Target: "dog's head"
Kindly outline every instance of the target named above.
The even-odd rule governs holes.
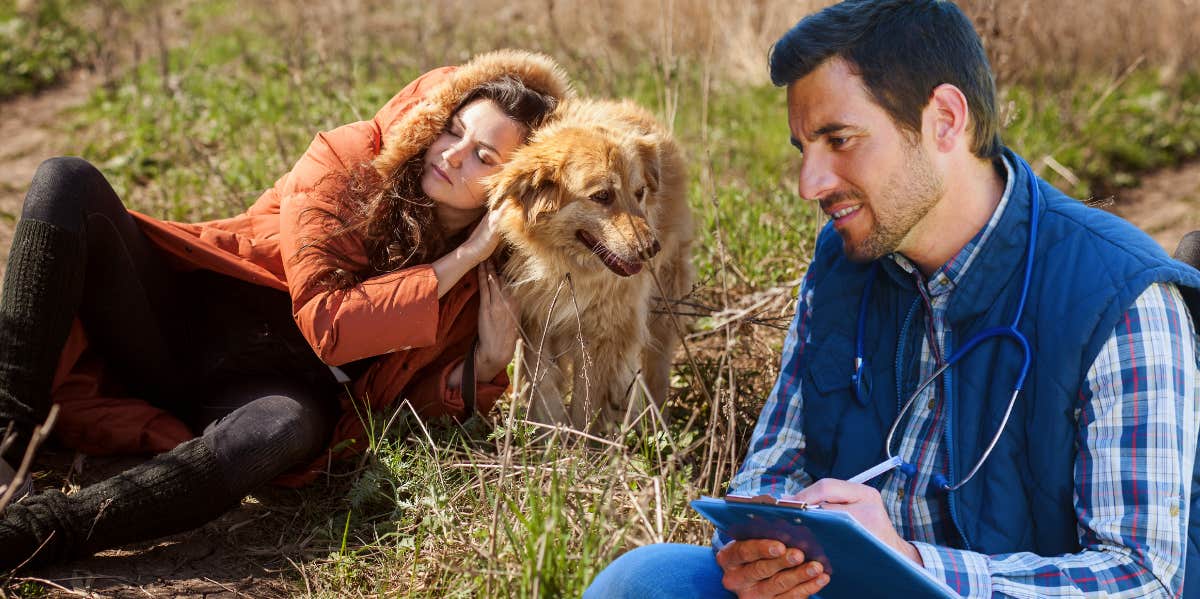
[[[570,262],[575,267],[598,270],[602,266],[623,277],[640,273],[645,262],[659,251],[654,222],[661,172],[659,148],[663,140],[656,134],[631,134],[600,126],[549,125],[511,156],[504,168],[489,180],[491,208],[502,211],[501,232],[517,251],[525,251]]]

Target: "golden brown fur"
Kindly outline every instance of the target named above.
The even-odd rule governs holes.
[[[531,417],[539,421],[606,428],[621,424],[629,409],[628,398],[640,396],[635,376],[642,373],[653,400],[660,405],[668,392],[671,361],[680,333],[668,315],[655,312],[688,293],[694,276],[689,256],[694,227],[686,198],[685,164],[674,140],[649,112],[630,102],[576,101],[563,103],[553,121],[539,130],[490,182],[492,208],[502,211],[501,232],[513,251],[503,270],[520,311],[520,321],[528,348],[523,369],[531,381]],[[570,406],[563,401],[570,390]]]

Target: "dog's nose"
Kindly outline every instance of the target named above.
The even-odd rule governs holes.
[[[650,245],[642,250],[641,255],[642,259],[649,259],[656,255],[661,249],[661,245],[657,239],[654,239]]]

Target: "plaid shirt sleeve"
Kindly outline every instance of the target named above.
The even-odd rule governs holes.
[[[803,433],[802,401],[798,367],[798,361],[808,340],[812,293],[811,270],[801,282],[795,317],[789,328],[783,348],[781,370],[775,385],[758,419],[746,458],[730,485],[730,493],[755,495],[764,494],[780,497],[796,493],[813,482],[804,470],[805,440]]]
[[[1011,596],[1018,597],[1077,597],[1085,594],[1118,597],[1179,596],[1182,591],[1192,469],[1197,445],[1197,424],[1200,419],[1200,375],[1197,364],[1196,331],[1177,287],[1158,283],[1144,292],[1124,315],[1089,370],[1081,390],[1078,416],[1079,450],[1075,465],[1075,505],[1082,552],[1050,558],[1029,553],[987,555],[914,542],[927,568],[965,597]]]

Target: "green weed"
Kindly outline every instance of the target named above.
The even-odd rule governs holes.
[[[37,91],[54,83],[66,72],[78,64],[89,51],[93,38],[69,17],[83,8],[85,3],[74,0],[45,0],[34,3],[30,9],[19,11],[17,0],[0,0],[0,100],[16,95]]]

